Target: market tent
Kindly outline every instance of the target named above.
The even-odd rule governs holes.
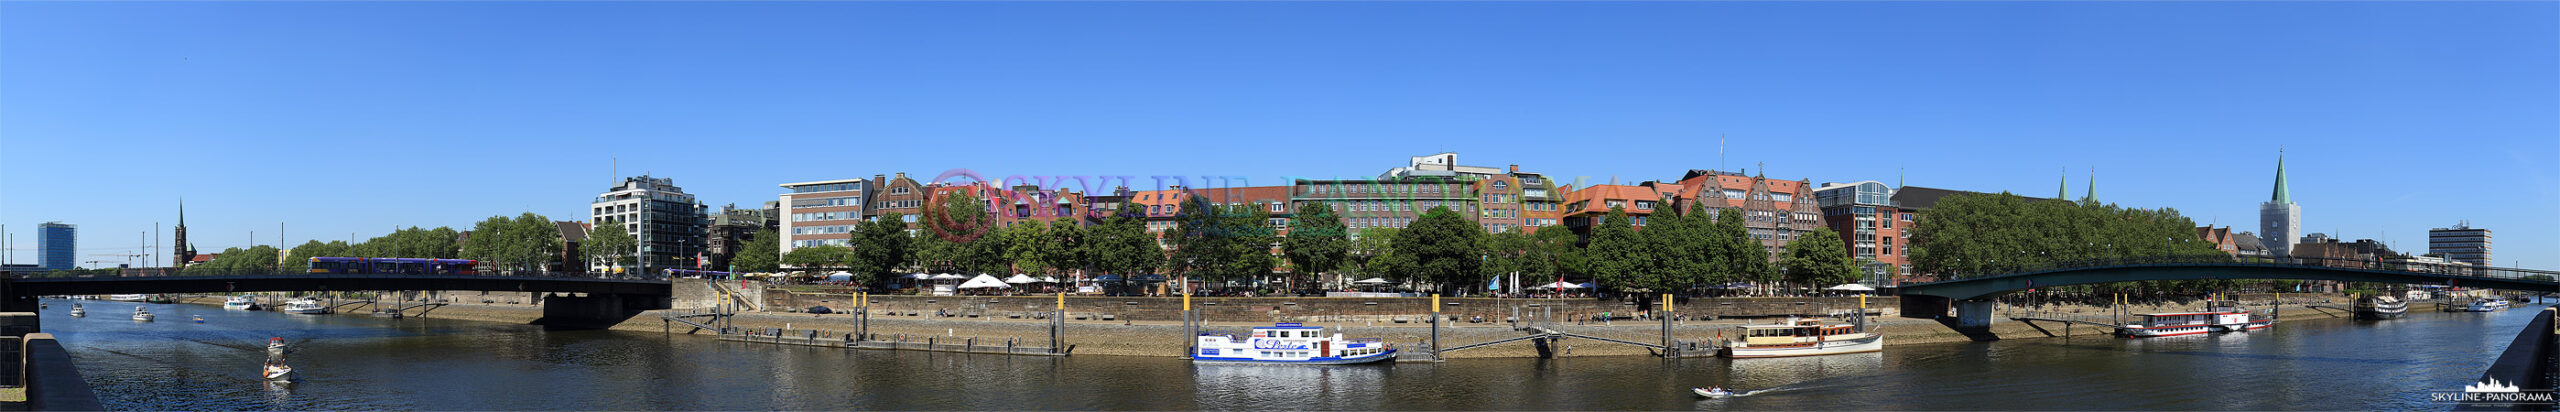
[[[1042,283],[1057,283],[1060,281],[1056,278],[1051,276],[1041,276],[1038,281]]]
[[[916,273],[908,276],[910,279],[921,280],[927,280],[932,279],[932,275],[923,273]]]
[[[944,274],[931,275],[930,279],[937,280],[953,280],[966,279],[969,277],[955,274],[944,273]]]
[[[1002,281],[990,275],[979,275],[978,277],[970,279],[957,287],[961,289],[990,288],[1005,288],[1010,287]]]
[[[1024,284],[1038,282],[1038,280],[1022,274],[1017,274],[1009,278],[1005,279],[1001,282],[1009,284]]]
[[[1874,291],[1874,288],[1860,284],[1852,283],[1850,284],[1844,284],[1827,288],[1828,290],[1847,291],[1856,291],[1860,292],[1869,291]]]
[[[1539,288],[1556,289],[1580,289],[1585,287],[1579,284],[1567,283],[1560,280],[1556,282],[1546,285],[1538,286]]]
[[[1374,285],[1386,284],[1390,282],[1381,278],[1371,278],[1351,282],[1355,284]]]
[[[840,271],[827,275],[827,281],[836,282],[848,282],[852,280],[853,274],[844,271]]]

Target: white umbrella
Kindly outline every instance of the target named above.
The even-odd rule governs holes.
[[[1849,284],[1844,284],[1827,288],[1828,290],[1851,291],[1874,291],[1874,288],[1860,284],[1853,283]]]
[[[1052,276],[1043,276],[1038,280],[1043,283],[1057,283],[1060,281],[1058,279]]]
[[[932,279],[932,275],[921,273],[917,273],[909,276],[909,278],[919,280],[927,280]]]
[[[1584,287],[1577,284],[1567,283],[1560,280],[1551,284],[1540,286],[1540,288],[1559,289],[1579,289]]]
[[[1005,279],[1001,282],[1009,284],[1022,284],[1038,282],[1038,280],[1022,274],[1018,274]]]
[[[933,275],[929,279],[936,280],[951,280],[966,279],[969,277],[953,274],[946,273]]]
[[[851,281],[853,274],[843,271],[835,272],[827,276],[828,281],[836,281],[840,282],[845,281]]]
[[[1370,278],[1351,282],[1355,284],[1366,284],[1373,285],[1390,283],[1390,282],[1381,278]]]
[[[992,276],[986,275],[981,275],[965,282],[957,287],[961,289],[990,288],[1005,288],[1010,287],[1002,281]]]

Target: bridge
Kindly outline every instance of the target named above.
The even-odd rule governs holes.
[[[1956,308],[1959,326],[1976,327],[1989,326],[1991,303],[1987,298],[2035,288],[2137,281],[2255,279],[2317,280],[2402,284],[2426,284],[2523,291],[2560,292],[2560,271],[2554,271],[2463,265],[2405,263],[2357,259],[2281,258],[2242,260],[2217,256],[2133,258],[2076,262],[2029,269],[2012,273],[1898,286],[1904,316],[1933,317],[1946,315],[1951,301]]]
[[[63,276],[42,273],[36,274],[12,274],[0,279],[0,312],[36,312],[38,297],[76,295],[359,291],[496,291],[545,293],[542,324],[562,326],[606,326],[644,310],[670,308],[671,286],[667,280],[530,275],[457,275],[264,273],[161,276]]]

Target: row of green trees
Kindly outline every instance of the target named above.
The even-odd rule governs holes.
[[[855,226],[850,242],[855,247],[823,246],[799,247],[773,263],[813,269],[840,269],[854,274],[858,281],[872,282],[910,271],[956,273],[1004,273],[1014,271],[1063,275],[1077,272],[1133,275],[1151,273],[1165,264],[1165,254],[1145,227],[1143,208],[1128,203],[1091,228],[1080,221],[1066,220],[1054,223],[1032,220],[998,227],[979,199],[969,194],[958,194],[938,200],[911,224],[905,215],[890,212]],[[773,255],[779,241],[768,232],[751,241],[738,259],[741,271],[767,271],[779,269],[750,257]]]
[[[2012,273],[2095,260],[2137,258],[2215,259],[2230,256],[2197,236],[2192,221],[2170,208],[2154,209],[2127,208],[2109,204],[2031,199],[2007,193],[1995,194],[1954,194],[1941,199],[1915,227],[1910,254],[1916,272],[1944,274],[1954,279]]]
[[[481,260],[500,270],[539,271],[561,253],[564,246],[555,223],[542,215],[524,213],[514,217],[493,216],[474,225],[468,246],[463,244],[460,232],[449,227],[427,229],[415,227],[404,228],[359,242],[311,240],[288,251],[265,245],[225,249],[214,259],[187,270],[214,273],[251,273],[297,272],[304,270],[301,260],[312,257],[344,257],[470,259]],[[621,225],[607,225],[619,233]],[[582,261],[583,257],[572,256],[570,261]],[[284,261],[289,256],[293,261]]]

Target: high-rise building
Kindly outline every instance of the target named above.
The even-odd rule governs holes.
[[[2429,253],[2442,257],[2450,261],[2466,263],[2483,266],[2491,266],[2492,258],[2491,254],[2492,238],[2490,230],[2470,227],[2467,221],[2450,228],[2434,228],[2429,231]]]
[[[2282,156],[2280,153],[2273,192],[2270,201],[2262,204],[2260,237],[2266,241],[2264,245],[2269,256],[2276,257],[2287,257],[2291,255],[2293,240],[2301,235],[2300,223],[2300,207],[2291,200]]]
[[[629,178],[598,196],[592,203],[592,225],[621,224],[637,243],[638,269],[642,273],[655,275],[672,268],[693,268],[699,265],[705,247],[708,222],[707,208],[668,179],[643,175]],[[598,261],[595,270],[601,272],[612,272],[612,265]]]
[[[38,266],[43,270],[67,270],[76,268],[76,226],[57,222],[47,222],[39,225],[38,232],[39,249]]]
[[[873,185],[871,181],[858,178],[781,184],[788,192],[780,195],[780,212],[783,217],[779,223],[782,240],[779,250],[785,254],[799,248],[815,246],[851,247],[850,240],[855,226],[865,218],[868,201],[871,197]]]

